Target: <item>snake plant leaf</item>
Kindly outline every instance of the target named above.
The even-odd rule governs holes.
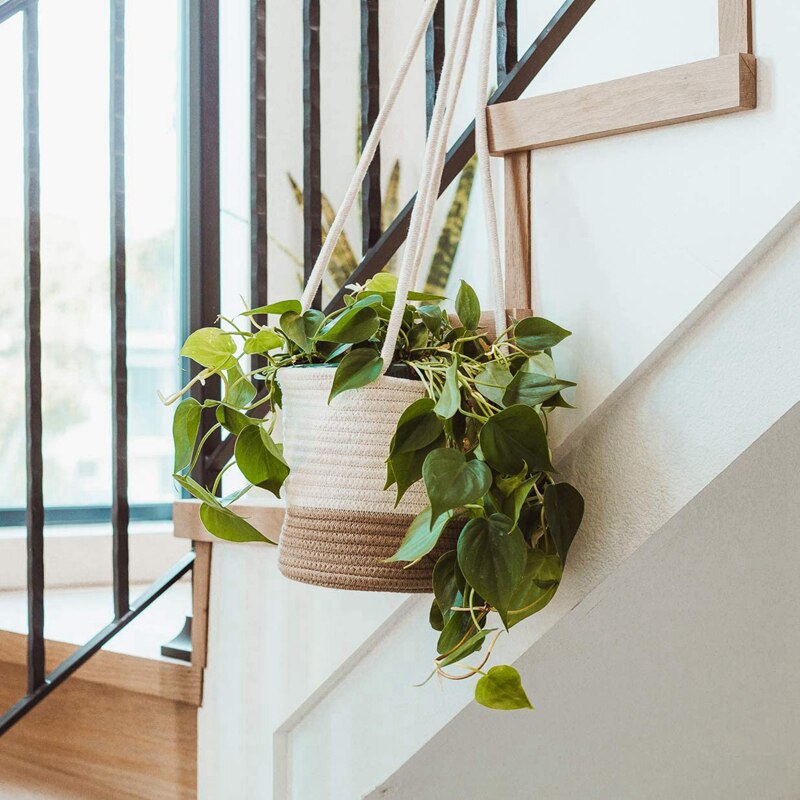
[[[492,709],[508,710],[525,709],[534,709],[522,686],[520,675],[516,669],[507,665],[498,665],[489,669],[486,675],[480,678],[476,685],[475,692],[475,698],[478,703]]]
[[[395,434],[390,445],[390,457],[401,454],[420,450],[431,444],[440,438],[444,425],[443,421],[434,413],[434,402],[431,398],[423,397],[412,403],[403,413],[398,421]]]
[[[444,224],[441,230],[426,280],[425,291],[436,294],[445,292],[454,265],[460,242],[475,176],[477,160],[474,155],[462,171]]]
[[[504,623],[508,628],[508,610],[515,591],[524,573],[526,562],[527,546],[521,532],[511,519],[502,514],[493,514],[488,518],[473,518],[464,527],[458,541],[457,549],[459,566],[467,582],[496,609]]]
[[[262,534],[245,519],[226,508],[209,505],[204,503],[200,508],[200,518],[207,530],[215,536],[223,540],[240,543],[247,542],[265,542],[273,545],[277,544]]]
[[[236,346],[231,336],[215,326],[198,329],[189,335],[180,351],[180,355],[187,357],[204,367],[216,371],[221,371],[233,367],[236,363],[235,354]]]
[[[191,463],[201,419],[202,406],[195,398],[187,397],[177,407],[173,419],[172,427],[174,450],[174,460],[173,471],[177,473],[188,467]]]
[[[581,524],[584,512],[584,499],[578,490],[567,482],[548,485],[544,494],[544,510],[548,528],[555,544],[562,563],[566,563],[566,557],[572,542]]]
[[[462,280],[456,299],[455,306],[456,312],[460,321],[465,328],[470,331],[476,331],[479,325],[481,309],[477,295],[474,290],[469,284]]]
[[[423,478],[432,509],[432,516],[434,520],[446,512],[476,501],[489,491],[492,481],[492,473],[488,466],[479,459],[467,460],[463,453],[453,448],[440,448],[428,454],[422,468]]]
[[[251,425],[240,432],[235,443],[234,453],[237,465],[245,478],[251,483],[272,492],[276,497],[280,497],[280,489],[289,473],[289,468],[283,457],[281,447],[274,442],[266,431],[261,426]]]
[[[455,357],[447,368],[445,375],[445,380],[442,392],[437,402],[434,410],[437,416],[443,419],[449,419],[453,417],[459,409],[461,399],[458,378],[458,361]]]
[[[528,317],[517,322],[514,328],[514,335],[516,343],[521,349],[528,353],[542,351],[555,346],[567,337],[571,335],[570,331],[564,329],[552,322],[543,318],[535,317]]]
[[[328,402],[329,403],[338,395],[344,391],[362,387],[371,383],[379,377],[383,365],[383,361],[378,352],[370,346],[351,350],[345,354],[336,369]]]
[[[505,475],[516,475],[526,466],[531,473],[540,472],[553,472],[547,437],[540,417],[534,409],[525,405],[513,405],[489,418],[480,431],[479,439],[482,453],[488,464],[498,472]]]
[[[427,507],[415,517],[408,529],[397,551],[385,561],[390,562],[401,561],[415,563],[432,551],[437,544],[446,526],[452,518],[452,514],[446,514],[441,516],[435,521],[431,519],[431,508]]]
[[[503,395],[502,402],[506,407],[518,404],[523,404],[533,407],[541,404],[565,389],[575,386],[573,382],[562,380],[546,375],[520,370],[509,383]]]

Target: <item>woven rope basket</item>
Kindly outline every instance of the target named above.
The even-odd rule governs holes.
[[[454,525],[445,531],[436,549],[424,560],[404,570],[402,563],[384,561],[397,550],[412,519],[429,504],[423,485],[419,482],[409,489],[396,509],[394,489],[384,491],[388,447],[400,416],[407,406],[426,394],[420,381],[384,376],[368,386],[340,394],[327,405],[335,369],[322,367],[293,367],[279,370],[278,377],[282,390],[284,455],[292,470],[286,484],[287,511],[279,542],[279,568],[285,576],[298,581],[340,589],[415,593],[431,591],[431,572],[437,556],[454,547],[460,526]]]

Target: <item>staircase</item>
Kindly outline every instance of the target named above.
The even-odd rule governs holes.
[[[424,598],[383,598],[383,605],[281,581],[271,551],[215,544],[207,704],[200,715],[199,796],[244,798],[503,797],[795,797],[800,787],[788,744],[796,739],[800,700],[792,674],[798,655],[795,573],[800,374],[792,365],[800,328],[800,206],[796,206],[800,161],[792,142],[800,129],[800,93],[793,80],[800,12],[763,3],[754,9],[759,59],[759,108],[750,113],[535,152],[532,159],[533,277],[542,312],[575,331],[560,368],[579,382],[578,411],[558,433],[557,463],[588,499],[586,517],[556,599],[502,642],[498,658],[517,664],[538,711],[495,716],[471,703],[471,686],[412,688],[409,676],[425,677],[427,603]],[[605,53],[615,26],[599,5],[576,32],[586,66]],[[247,742],[223,749],[213,734],[223,719],[234,730],[248,730]],[[246,642],[252,661],[224,660]]]

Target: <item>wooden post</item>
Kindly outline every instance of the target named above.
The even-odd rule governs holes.
[[[718,10],[720,55],[725,55],[733,53],[753,53],[752,32],[752,15],[751,0],[719,0]]]
[[[506,306],[512,316],[526,316],[532,306],[531,261],[531,158],[530,151],[521,151],[508,154],[504,157],[505,179],[505,290]]]

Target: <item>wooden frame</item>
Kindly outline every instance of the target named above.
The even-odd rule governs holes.
[[[487,111],[490,150],[493,155],[504,157],[505,200],[506,303],[509,308],[536,308],[532,283],[532,150],[540,149],[670,125],[753,109],[757,103],[757,81],[756,60],[753,55],[751,0],[718,0],[719,57],[579,88],[488,106]]]

